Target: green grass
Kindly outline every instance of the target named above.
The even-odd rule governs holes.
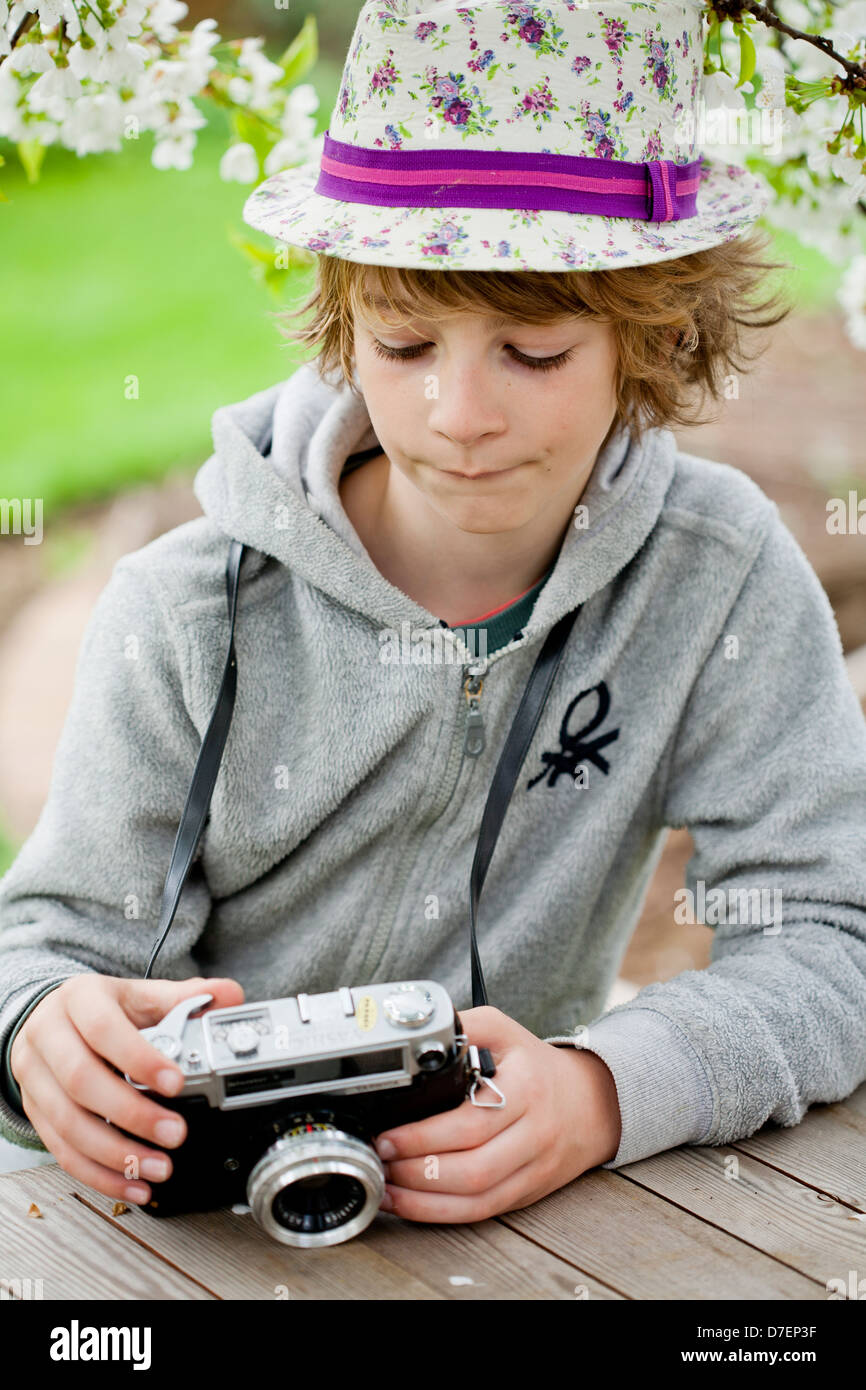
[[[252,275],[247,259],[229,242],[230,229],[270,245],[241,221],[241,208],[251,186],[221,181],[218,160],[227,143],[225,113],[202,101],[211,124],[200,131],[192,169],[160,171],[150,165],[152,138],[147,133],[120,152],[82,158],[61,149],[48,149],[39,183],[28,185],[9,142],[0,141],[7,162],[0,175],[9,203],[0,204],[0,295],[4,331],[0,338],[0,372],[4,400],[0,465],[0,495],[42,497],[46,521],[63,504],[113,493],[126,485],[158,478],[173,469],[195,469],[212,451],[210,427],[212,411],[289,376],[303,357],[281,337],[270,314],[282,305]],[[331,64],[319,64],[316,85],[322,100],[318,124],[324,128],[340,77]],[[310,270],[286,277],[292,298],[310,281]],[[127,399],[130,377],[138,379],[138,399]]]
[[[9,838],[0,825],[0,879],[5,874],[13,862],[20,848],[20,843]]]
[[[202,101],[210,123],[200,131],[192,169],[160,172],[149,163],[152,139],[148,133],[119,153],[81,158],[60,149],[48,149],[39,183],[28,185],[9,142],[0,141],[7,163],[0,173],[0,183],[11,201],[0,205],[0,297],[4,330],[0,338],[0,380],[3,384],[0,496],[42,497],[46,525],[65,504],[112,494],[128,485],[158,479],[175,470],[193,472],[211,452],[210,422],[213,411],[291,375],[302,356],[281,337],[269,313],[281,306],[253,276],[247,261],[228,239],[231,228],[257,238],[240,220],[249,186],[221,182],[216,168],[227,143],[225,113]],[[829,305],[840,275],[825,259],[780,233],[777,250],[797,267],[792,286],[802,307],[815,310]],[[310,77],[320,94],[319,129],[326,127],[338,88],[342,65],[322,59]],[[287,292],[294,298],[311,280],[310,270],[287,276]],[[127,381],[137,377],[138,399],[127,399]]]
[[[835,293],[841,282],[842,274],[836,265],[813,248],[803,246],[791,232],[774,229],[772,250],[767,254],[792,265],[794,271],[777,278],[795,301],[800,311],[811,313],[825,311],[833,307],[835,300]]]

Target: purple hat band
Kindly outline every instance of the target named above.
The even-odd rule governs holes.
[[[560,211],[661,222],[684,220],[695,216],[702,159],[684,165],[662,159],[639,163],[585,156],[470,150],[384,150],[361,147],[336,140],[326,130],[315,192],[332,199],[388,206],[515,208]]]

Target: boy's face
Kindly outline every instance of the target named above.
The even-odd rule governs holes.
[[[424,504],[462,531],[478,533],[508,532],[527,525],[550,509],[566,518],[578,501],[615,417],[615,342],[611,324],[575,316],[550,324],[497,323],[492,314],[463,311],[437,322],[412,317],[405,327],[387,330],[366,313],[354,319],[354,353],[358,379],[375,433],[390,464]],[[385,360],[376,349],[377,341],[389,348],[416,352],[403,360]],[[545,360],[566,353],[565,361],[544,370],[523,359]]]

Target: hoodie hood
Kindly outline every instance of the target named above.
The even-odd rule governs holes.
[[[363,397],[355,395],[346,383],[328,384],[312,363],[305,363],[290,377],[243,400],[217,409],[212,418],[214,452],[197,473],[192,486],[203,511],[223,533],[286,565],[335,600],[381,624],[395,627],[406,620],[416,627],[438,627],[439,619],[394,586],[376,569],[342,506],[337,486],[348,456],[378,443]],[[641,446],[623,429],[613,434],[599,454],[579,504],[586,507],[586,526],[568,528],[555,564],[523,632],[527,637],[547,631],[556,621],[609,583],[636,554],[654,527],[674,473],[677,451],[675,436],[667,429],[648,430]],[[272,431],[272,448],[265,457],[260,451]]]

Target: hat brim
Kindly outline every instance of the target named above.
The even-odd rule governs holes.
[[[664,223],[559,211],[511,210],[480,208],[393,207],[331,199],[314,192],[321,166],[318,158],[268,177],[247,198],[243,211],[244,222],[280,242],[359,263],[411,268],[433,267],[473,270],[555,271],[608,269],[655,263],[719,245],[742,234],[763,214],[770,200],[770,189],[746,168],[704,157],[695,217]]]

